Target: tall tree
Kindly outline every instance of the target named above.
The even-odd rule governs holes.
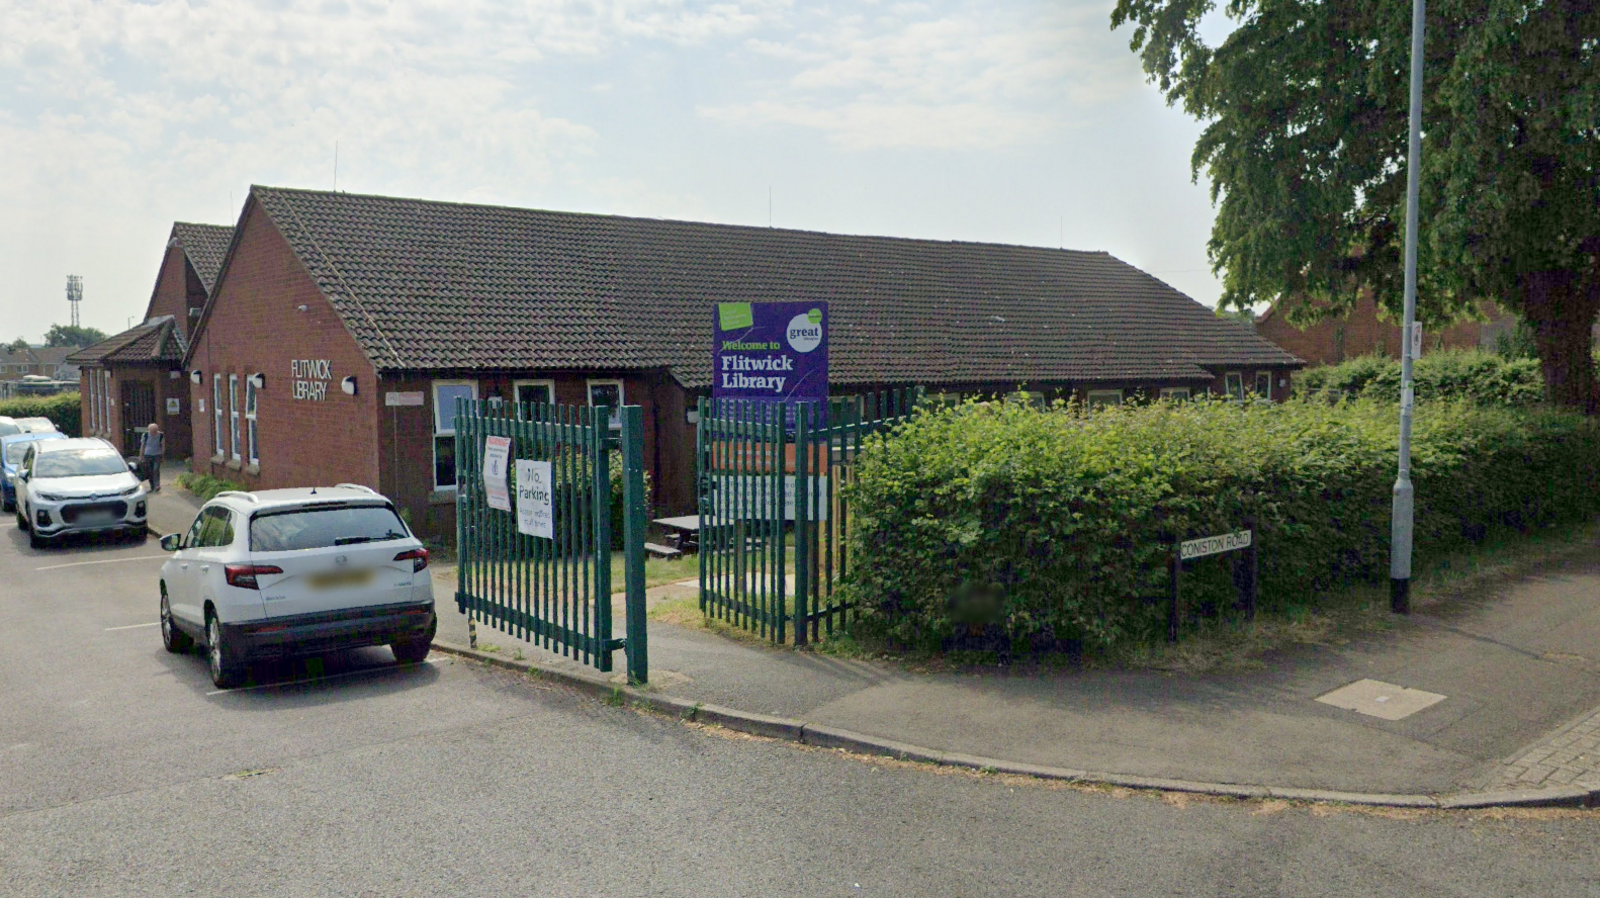
[[[55,324],[45,334],[45,345],[49,347],[86,347],[104,340],[107,336],[104,332],[92,327]]]
[[[1198,27],[1216,0],[1119,0],[1111,25],[1133,24],[1131,46],[1167,99],[1206,124],[1190,159],[1194,174],[1209,176],[1217,216],[1207,251],[1224,284],[1222,303],[1239,309],[1262,301],[1297,300],[1299,316],[1342,312],[1367,288],[1392,312],[1401,306],[1411,0],[1230,0],[1225,12],[1238,26],[1218,47],[1205,44]],[[1444,323],[1486,298],[1522,315],[1532,328],[1550,400],[1594,414],[1600,409],[1591,335],[1600,304],[1600,3],[1588,0],[1430,0],[1427,8],[1419,262],[1419,316],[1432,324]]]

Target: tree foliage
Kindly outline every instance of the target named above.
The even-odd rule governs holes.
[[[45,345],[49,347],[84,347],[93,345],[107,338],[107,334],[94,327],[53,324],[45,336]]]
[[[1218,47],[1205,44],[1198,27],[1216,0],[1119,0],[1111,25],[1133,25],[1131,46],[1167,99],[1206,124],[1191,157],[1194,173],[1209,176],[1217,215],[1208,251],[1224,282],[1223,304],[1235,307],[1287,299],[1292,317],[1343,312],[1365,288],[1394,313],[1401,305],[1410,43],[1411,0],[1231,0],[1224,11],[1238,26]],[[1432,0],[1427,8],[1419,262],[1419,315],[1426,323],[1443,324],[1489,299],[1523,315],[1533,329],[1549,394],[1558,401],[1594,412],[1600,402],[1589,345],[1600,296],[1600,5],[1590,0]]]

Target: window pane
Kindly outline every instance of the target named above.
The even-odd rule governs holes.
[[[403,539],[409,536],[405,526],[394,510],[385,506],[357,506],[353,507],[329,507],[262,514],[252,518],[250,525],[250,547],[252,552],[296,551]]]
[[[530,404],[550,404],[554,401],[550,394],[550,387],[546,384],[519,384],[516,388],[516,402]]]
[[[1256,380],[1255,391],[1259,396],[1271,398],[1271,374],[1268,372],[1257,372],[1255,380]]]
[[[246,381],[245,404],[245,411],[247,415],[255,416],[257,407],[257,395],[255,386],[252,382]]]
[[[589,406],[607,406],[615,408],[622,404],[621,388],[617,383],[592,383],[588,385],[589,399]]]
[[[456,486],[455,441],[454,436],[442,435],[434,438],[435,463],[435,486],[441,488]]]
[[[475,387],[469,384],[436,384],[434,388],[436,433],[453,433],[456,403],[458,399],[473,399],[475,395]]]
[[[257,442],[257,421],[252,417],[248,422],[248,440],[249,458],[252,463],[259,461]]]

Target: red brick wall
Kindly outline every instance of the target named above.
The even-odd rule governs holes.
[[[189,263],[182,248],[170,245],[166,250],[155,287],[145,314],[146,319],[166,315],[173,317],[181,334],[187,340],[198,320],[198,310],[202,309],[207,299],[203,284]]]
[[[345,482],[379,486],[377,404],[381,401],[373,369],[280,234],[259,207],[253,207],[244,223],[244,235],[191,354],[191,367],[201,372],[201,383],[189,386],[196,470],[244,483],[251,489],[314,486]],[[240,461],[213,454],[212,378],[223,374],[223,433],[227,442],[227,375],[239,375]],[[293,399],[292,360],[327,359],[331,369],[324,399]],[[248,465],[244,416],[245,377],[260,372],[265,382],[258,395],[259,468]],[[358,393],[351,397],[340,390],[341,379],[356,376]]]
[[[1400,329],[1398,324],[1379,318],[1375,300],[1364,296],[1347,315],[1338,318],[1326,319],[1303,329],[1289,323],[1282,309],[1276,309],[1257,322],[1256,329],[1259,335],[1313,365],[1334,364],[1361,355],[1383,355],[1397,358],[1400,351]],[[1478,348],[1481,344],[1484,323],[1464,320],[1440,332],[1423,334],[1426,349],[1451,348]],[[1503,317],[1497,308],[1487,304],[1484,310],[1492,321]]]

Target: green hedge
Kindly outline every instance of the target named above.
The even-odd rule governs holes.
[[[1071,408],[1037,409],[1014,403],[971,404],[923,413],[865,451],[846,494],[851,508],[849,598],[861,603],[864,622],[898,641],[934,648],[960,633],[989,630],[1024,646],[1079,641],[1090,648],[1161,638],[1165,582],[1163,533],[1189,537],[1235,530],[1248,515],[1259,521],[1261,607],[1269,611],[1308,604],[1317,593],[1348,582],[1387,578],[1389,513],[1396,454],[1396,406],[1361,400],[1247,406],[1223,402],[1165,403],[1086,414]],[[1414,434],[1414,479],[1417,489],[1417,551],[1422,558],[1483,536],[1490,526],[1518,527],[1584,519],[1600,507],[1600,424],[1558,411],[1455,403],[1419,403]],[[1234,594],[1222,564],[1204,561],[1186,576],[1186,597],[1200,605],[1230,602]]]
[[[45,417],[52,421],[60,432],[72,437],[81,436],[81,400],[78,391],[44,396],[25,396],[0,401],[0,415],[16,418],[27,417]]]
[[[1544,386],[1539,362],[1534,358],[1509,356],[1476,350],[1445,350],[1423,355],[1414,366],[1415,389],[1418,400],[1458,398],[1489,404],[1530,405],[1544,400]],[[1300,395],[1367,396],[1390,401],[1396,401],[1400,388],[1400,364],[1399,360],[1378,356],[1362,356],[1334,365],[1309,369],[1294,376],[1295,392]]]
[[[208,501],[225,491],[251,491],[247,486],[209,475],[190,472],[178,475],[176,481],[179,486],[189,491],[203,501]]]

